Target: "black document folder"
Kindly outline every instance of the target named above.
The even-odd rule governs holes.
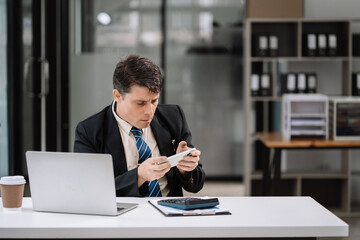
[[[289,93],[295,93],[296,89],[296,74],[294,73],[290,73],[286,74],[282,74],[281,77],[281,92],[282,94]]]
[[[313,57],[316,56],[317,48],[317,39],[316,34],[308,34],[305,36],[304,43],[305,41],[304,51],[305,49],[304,55],[307,56]]]
[[[360,57],[360,34],[353,34],[353,40],[352,38],[353,48],[353,56],[358,57]]]
[[[269,38],[269,55],[273,57],[279,56],[279,40],[278,36],[274,35],[270,35]]]
[[[316,93],[317,89],[317,77],[316,73],[308,73],[307,76],[307,93]]]
[[[331,56],[337,56],[337,38],[336,34],[329,34],[328,37],[328,55]]]
[[[268,52],[269,44],[267,35],[254,35],[252,43],[253,54],[252,54],[253,56],[262,57],[266,57],[268,56]]]
[[[251,77],[251,96],[259,96],[260,94],[260,82],[259,75],[257,74],[252,74]]]
[[[261,75],[261,96],[270,96],[272,95],[271,90],[272,90],[271,85],[271,78],[270,74],[265,74],[265,73]]]
[[[318,56],[326,56],[327,52],[327,38],[326,34],[318,34],[317,38],[318,42]]]
[[[352,76],[352,95],[355,96],[360,96],[360,72],[356,72],[358,73],[353,73]]]
[[[304,73],[298,73],[297,76],[297,93],[306,93],[306,74]]]

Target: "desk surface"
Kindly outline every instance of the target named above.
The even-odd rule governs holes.
[[[22,210],[18,212],[4,212],[0,202],[0,238],[136,238],[229,238],[256,237],[260,238],[267,237],[333,237],[348,236],[348,225],[336,216],[309,197],[218,197],[222,207],[230,209],[233,215],[200,216],[166,217],[148,203],[146,198],[117,198],[118,201],[140,203],[137,208],[118,217],[54,213],[33,212],[31,198],[24,198]]]
[[[341,148],[360,147],[360,141],[339,141],[319,139],[313,139],[309,138],[288,140],[283,137],[282,133],[278,132],[260,132],[256,134],[259,139],[269,148],[306,148],[310,147],[327,148]]]

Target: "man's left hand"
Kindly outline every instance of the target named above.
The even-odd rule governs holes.
[[[180,161],[179,162],[177,166],[177,167],[181,174],[185,175],[188,172],[190,172],[196,168],[200,159],[201,152],[198,150],[194,150],[196,151],[191,152],[191,156],[184,156],[184,159]],[[178,154],[179,153],[187,150],[190,149],[185,141],[181,141],[178,146],[176,153]]]

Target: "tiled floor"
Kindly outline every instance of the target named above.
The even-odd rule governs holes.
[[[243,183],[229,182],[215,182],[211,181],[209,182],[205,182],[203,189],[199,193],[195,194],[185,192],[184,195],[189,196],[244,196],[245,191]],[[350,218],[343,218],[343,220],[349,224],[349,238],[318,238],[321,240],[346,240],[360,240],[360,217],[352,217]]]

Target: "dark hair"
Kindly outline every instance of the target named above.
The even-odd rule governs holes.
[[[127,59],[120,61],[116,66],[113,77],[113,85],[114,89],[118,90],[121,95],[125,94],[130,92],[130,88],[134,85],[138,85],[140,86],[147,87],[151,92],[156,93],[160,93],[162,85],[162,76],[159,67],[150,60],[144,57],[141,57],[137,55],[130,55]]]

